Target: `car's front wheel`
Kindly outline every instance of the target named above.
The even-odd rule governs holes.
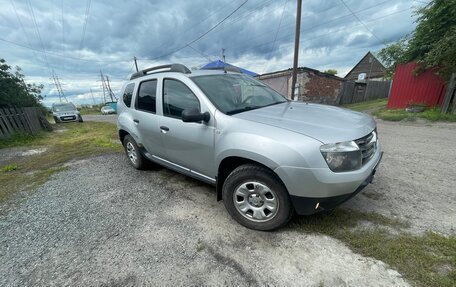
[[[257,165],[248,164],[237,167],[227,178],[223,186],[223,199],[226,209],[235,220],[246,227],[257,230],[273,230],[279,228],[287,223],[291,218],[293,214],[293,210],[287,190],[277,175],[267,168]]]

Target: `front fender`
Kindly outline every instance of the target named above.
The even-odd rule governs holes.
[[[244,133],[228,133],[216,141],[215,148],[216,146],[216,166],[219,166],[223,159],[230,157],[239,157],[251,160],[259,163],[273,170],[279,166],[288,165],[294,165],[299,163],[299,166],[307,166],[308,164],[301,154],[293,148],[281,142],[275,140],[269,137],[261,136],[256,134]]]

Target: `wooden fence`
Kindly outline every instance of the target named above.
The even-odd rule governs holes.
[[[42,129],[42,121],[45,120],[42,112],[40,108],[32,107],[26,108],[0,108],[0,138],[6,138],[16,133],[27,133],[35,135]]]
[[[339,100],[339,104],[342,105],[362,102],[372,100],[383,98],[388,98],[389,94],[391,82],[389,81],[370,81],[362,82],[346,81],[343,85]]]
[[[456,73],[453,73],[451,77],[449,82],[446,87],[446,91],[442,105],[441,109],[442,113],[446,113],[450,112],[454,114],[456,114]]]

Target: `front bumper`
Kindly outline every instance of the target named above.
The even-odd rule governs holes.
[[[72,122],[80,120],[78,115],[62,115],[60,116],[54,116],[54,120],[57,122]]]
[[[301,197],[299,196],[291,196],[291,200],[294,207],[297,213],[301,215],[309,215],[317,213],[324,211],[331,210],[343,203],[349,200],[355,196],[363,190],[368,184],[372,183],[374,177],[378,166],[382,158],[383,152],[380,153],[380,158],[369,176],[358,186],[354,192],[347,194],[336,196],[324,198]]]
[[[325,210],[330,210],[353,197],[363,189],[370,183],[371,183],[382,157],[383,153],[378,143],[378,148],[372,159],[359,170],[350,172],[336,173],[332,172],[329,168],[320,168],[310,169],[295,167],[280,167],[275,170],[276,174],[282,179],[288,191],[294,207],[298,214],[307,215],[313,214]]]

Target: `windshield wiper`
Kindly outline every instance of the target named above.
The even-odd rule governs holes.
[[[276,102],[262,106],[248,106],[241,108],[233,110],[230,111],[225,114],[230,115],[231,115],[239,113],[256,109],[263,108],[269,106],[275,105],[277,104],[284,103],[287,101],[278,101],[280,102]]]
[[[257,109],[263,107],[261,106],[248,106],[241,108],[232,110],[225,113],[228,115],[231,115],[247,111]]]
[[[274,105],[288,102],[286,101],[278,101],[280,102],[275,102],[270,104],[264,105],[266,106],[261,106],[264,107],[270,106]]]

